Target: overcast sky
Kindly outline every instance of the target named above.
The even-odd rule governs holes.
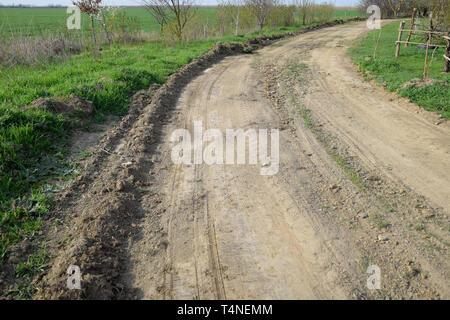
[[[50,4],[71,5],[72,1],[70,0],[0,0],[0,4],[6,5],[13,4],[27,4],[39,6],[44,6]],[[137,5],[141,4],[139,0],[105,0],[104,2],[111,5]],[[349,6],[357,4],[358,0],[330,0],[337,6]],[[217,4],[216,0],[198,0],[197,3],[204,4]],[[326,2],[328,1],[322,0],[316,0],[316,2]]]

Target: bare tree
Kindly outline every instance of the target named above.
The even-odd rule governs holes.
[[[195,16],[194,0],[142,0],[142,2],[150,13],[151,13],[160,26],[162,31],[165,27],[171,27],[180,43],[183,39],[183,33],[187,23]]]
[[[164,27],[168,23],[169,19],[170,13],[166,6],[158,3],[160,1],[150,1],[152,0],[146,1],[144,0],[144,5],[146,9],[147,9],[157,22],[159,24],[161,33],[163,31]]]
[[[95,31],[94,20],[101,10],[101,4],[102,0],[79,0],[75,1],[72,1],[73,5],[77,6],[80,10],[80,11],[89,15],[90,16],[92,33],[93,37],[94,43],[98,43],[97,42]]]
[[[415,5],[414,3],[422,3],[424,0],[359,0],[359,7],[363,13],[370,5],[377,5],[381,10],[383,17],[397,17],[401,14],[406,14],[410,15]]]
[[[308,22],[309,22],[308,16],[311,16],[312,14],[312,8],[314,5],[314,0],[296,0],[298,6],[300,10],[300,15],[302,20],[302,24],[304,25]],[[312,20],[314,19],[313,15],[310,20]]]
[[[110,32],[111,25],[109,23],[111,15],[114,15],[118,8],[116,7],[108,6],[110,7],[105,7],[100,9],[99,13],[97,15],[97,20],[100,25],[103,29],[107,38],[109,46],[111,46],[112,38]]]
[[[256,19],[259,31],[261,31],[266,24],[269,16],[270,10],[273,4],[273,0],[246,0],[246,3],[248,7],[249,7]]]
[[[435,21],[436,27],[443,31],[449,31],[450,29],[450,7],[448,3],[448,0],[431,0],[427,3],[431,8],[433,16],[432,16]]]
[[[362,12],[365,12],[368,6],[372,5],[376,5],[380,7],[383,17],[397,17],[401,15],[411,16],[414,8],[416,8],[419,16],[424,17],[428,17],[431,12],[433,15],[433,23],[436,28],[438,24],[440,29],[446,31],[450,25],[450,11],[449,0],[359,0],[359,6]]]
[[[225,4],[223,3],[226,1],[219,1],[218,7],[216,11],[216,17],[217,25],[219,32],[220,36],[224,36],[226,26],[229,22],[227,14],[227,8]]]
[[[221,0],[219,2],[225,12],[226,16],[228,16],[231,20],[234,30],[234,35],[237,36],[239,32],[239,21],[241,13],[241,10],[243,2],[242,0]]]
[[[394,17],[397,17],[404,2],[404,0],[386,0],[389,7],[390,8],[394,15]]]

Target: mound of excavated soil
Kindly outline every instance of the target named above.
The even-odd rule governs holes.
[[[445,81],[434,79],[428,79],[414,78],[409,81],[402,84],[401,87],[402,88],[406,88],[410,86],[413,86],[417,88],[420,88],[424,86],[432,85],[436,83],[443,84],[445,84]]]
[[[59,100],[55,98],[39,98],[35,100],[28,105],[23,108],[25,110],[29,110],[35,108],[53,113],[54,114],[60,114],[71,115],[75,112],[80,112],[85,115],[89,115],[93,113],[94,106],[92,102],[81,98],[74,94],[72,94],[68,100],[64,102]]]

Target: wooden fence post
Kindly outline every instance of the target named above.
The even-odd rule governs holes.
[[[415,17],[417,9],[415,8],[414,7],[411,21],[410,29],[408,33],[407,39],[406,40],[407,42],[405,43],[405,47],[408,47],[408,43],[410,40],[413,30],[415,23]]]
[[[444,72],[448,73],[449,71],[450,73],[450,29],[447,33],[447,36],[444,36],[445,40],[446,38],[446,53],[444,54],[445,62]]]
[[[426,50],[424,66],[424,80],[426,80],[427,79],[427,75],[428,59],[429,48],[431,40],[431,31],[428,35],[428,39],[426,45]]]
[[[405,21],[402,21],[400,24],[399,34],[398,36],[398,40],[396,46],[396,50],[395,57],[397,57],[399,56],[400,48],[400,43],[405,24]]]
[[[429,16],[430,31],[433,31],[434,28],[433,23],[433,13],[431,12]]]

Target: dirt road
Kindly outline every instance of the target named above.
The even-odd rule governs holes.
[[[202,73],[185,87],[170,118],[160,129],[161,141],[151,153],[152,159],[134,161],[133,179],[129,180],[134,205],[118,204],[117,211],[132,217],[125,229],[129,241],[119,245],[122,253],[115,270],[121,270],[114,288],[118,297],[153,299],[269,299],[450,298],[449,238],[450,182],[450,129],[447,123],[436,124],[436,117],[362,79],[345,53],[351,41],[367,31],[364,22],[336,26],[281,41],[251,54],[228,57]],[[194,133],[194,121],[201,121],[204,129],[279,129],[279,172],[274,175],[261,175],[260,170],[265,164],[198,164],[194,165],[174,164],[171,159],[171,135],[178,128]],[[379,266],[381,273],[381,290],[369,290],[366,284],[369,265]],[[118,142],[117,157],[111,157],[110,173],[125,162],[120,150],[123,145]],[[72,250],[64,257],[81,255]]]

